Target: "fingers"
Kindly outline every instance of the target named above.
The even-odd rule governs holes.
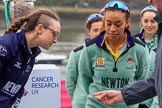
[[[102,92],[97,92],[92,95],[95,96],[102,95],[104,93]]]
[[[104,104],[111,105],[116,103],[121,102],[123,101],[123,97],[122,96],[121,91],[113,90],[106,90],[108,91],[104,91],[98,92],[93,94],[94,98]]]
[[[113,104],[114,102],[113,103],[113,98],[109,97],[104,94],[105,95],[101,94],[100,95],[94,96],[94,98],[104,104],[109,105]]]
[[[102,92],[97,92],[93,94],[93,97],[97,100],[104,104],[109,104],[109,101],[110,97],[108,97],[110,92],[111,91],[100,91]]]
[[[110,102],[108,98],[106,97],[104,98],[102,98],[100,102],[104,104],[111,104],[108,102]]]
[[[93,94],[93,97],[98,100],[101,100],[103,98],[107,98],[106,94],[107,96],[107,92],[105,91],[100,91],[102,92],[97,92]]]

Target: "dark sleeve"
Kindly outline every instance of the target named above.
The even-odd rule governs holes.
[[[7,60],[9,59],[6,59],[10,57],[9,56],[8,50],[10,49],[8,49],[4,46],[1,45],[1,42],[0,45],[0,77],[2,77],[2,74],[6,71],[7,65]]]
[[[148,99],[157,95],[155,88],[155,80],[154,78],[156,77],[152,76],[150,78],[138,81],[137,81],[134,83],[126,86],[121,89],[122,94],[125,102],[127,105],[130,105],[138,103]]]
[[[10,103],[8,103],[9,107],[10,108],[18,108],[20,104],[22,96],[23,96],[24,92],[24,85],[20,90],[10,101]]]

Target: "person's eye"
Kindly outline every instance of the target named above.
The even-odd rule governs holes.
[[[122,25],[116,24],[117,27],[120,27]]]
[[[96,32],[100,31],[97,29],[92,30],[95,32]]]
[[[148,23],[148,20],[144,20],[145,23]]]
[[[108,26],[111,26],[111,23],[110,22],[106,22],[107,27]]]
[[[118,27],[122,26],[122,23],[117,23],[114,25]]]
[[[151,20],[151,23],[155,23],[155,20]]]

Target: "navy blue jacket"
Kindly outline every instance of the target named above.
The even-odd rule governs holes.
[[[162,13],[160,13],[158,17],[157,15],[155,19],[158,23],[158,31],[157,33],[159,37],[159,41],[158,46],[156,52],[155,66],[155,70],[152,76],[151,77],[144,80],[142,80],[130,85],[128,85],[122,88],[121,90],[123,97],[124,100],[127,105],[130,105],[138,103],[150,98],[154,96],[158,95],[159,105],[160,108],[162,108]]]
[[[0,37],[0,107],[3,108],[17,108],[23,95],[24,91],[24,87],[28,79],[34,65],[35,59],[36,56],[40,53],[40,49],[37,47],[31,49],[31,51],[28,50],[25,35],[25,30],[22,30],[22,31],[18,33],[14,33],[6,34]]]

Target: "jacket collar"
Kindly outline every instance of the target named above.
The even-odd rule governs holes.
[[[99,36],[97,42],[96,41],[97,46],[102,47],[100,48],[106,49],[106,44],[104,39],[105,31],[103,31]],[[133,41],[129,30],[127,28],[125,31],[127,34],[127,43],[128,41],[127,48],[133,47],[132,46],[134,45],[134,41]]]
[[[22,30],[22,31],[18,33],[19,40],[21,44],[21,45],[24,50],[26,54],[31,55],[35,56],[34,57],[38,55],[41,51],[39,47],[35,47],[31,49],[32,53],[32,55],[31,53],[28,49],[27,44],[26,37],[25,39],[25,34],[26,30]]]

